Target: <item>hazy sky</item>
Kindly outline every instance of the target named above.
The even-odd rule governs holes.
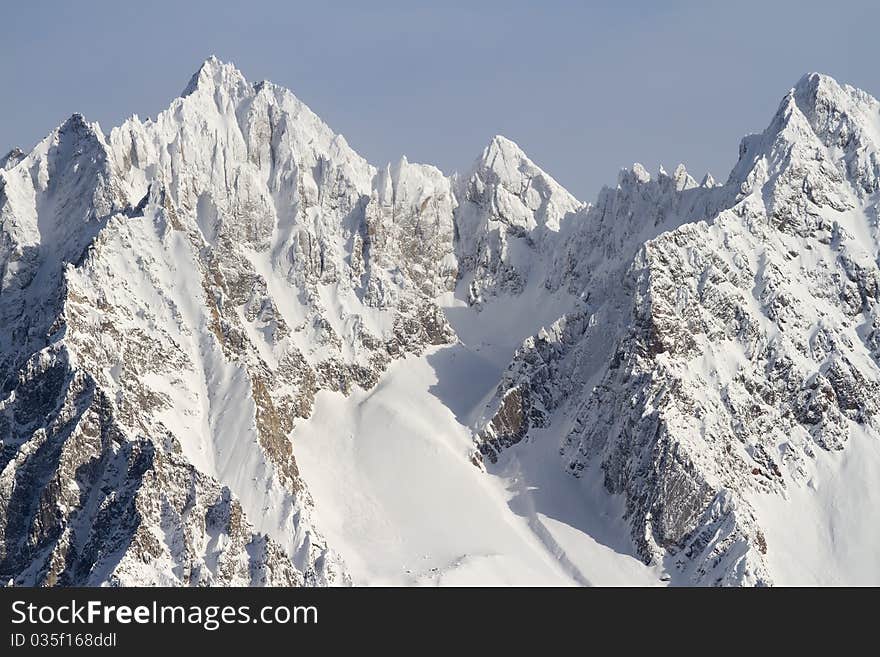
[[[741,136],[765,128],[784,93],[807,71],[820,71],[880,95],[878,32],[880,4],[874,0],[680,2],[489,2],[446,0],[435,2],[232,1],[63,2],[22,0],[2,4],[0,22],[3,56],[0,65],[0,152],[18,144],[27,149],[75,111],[109,129],[129,115],[153,116],[181,91],[197,67],[210,53],[236,64],[252,82],[266,78],[290,88],[365,157],[377,165],[406,154],[411,161],[434,163],[446,172],[465,169],[496,132],[517,141],[533,159],[583,200],[591,200],[602,185],[615,183],[618,169],[639,160],[651,171],[683,162],[697,179],[708,170],[723,180],[734,162]]]

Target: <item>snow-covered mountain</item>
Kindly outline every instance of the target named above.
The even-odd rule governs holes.
[[[16,148],[0,162],[0,577],[18,584],[328,585],[341,584],[663,584],[880,583],[880,533],[871,519],[880,498],[880,288],[878,218],[880,182],[880,104],[867,94],[814,73],[797,82],[764,133],[746,137],[727,183],[694,179],[682,168],[652,176],[636,164],[592,205],[580,203],[505,137],[494,138],[467,173],[448,177],[432,166],[400,162],[377,170],[288,91],[266,82],[251,85],[235,67],[211,57],[156,120],[131,119],[108,133],[75,114],[27,154]]]

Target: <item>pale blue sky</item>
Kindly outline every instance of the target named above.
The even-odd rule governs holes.
[[[447,172],[465,169],[494,134],[501,133],[519,143],[533,159],[583,200],[591,200],[602,185],[615,183],[618,169],[639,160],[654,172],[661,163],[670,170],[681,160],[696,178],[707,171],[726,179],[742,135],[764,129],[783,94],[807,71],[820,71],[880,95],[878,32],[880,4],[875,1],[802,1],[542,2],[421,2],[247,1],[52,2],[31,0],[5,3],[0,8],[0,91],[0,152],[17,145],[28,148],[75,111],[109,129],[129,115],[153,116],[181,91],[202,60],[212,53],[237,65],[251,81],[268,79],[290,88],[369,160],[378,165],[406,154],[410,160],[434,163]]]

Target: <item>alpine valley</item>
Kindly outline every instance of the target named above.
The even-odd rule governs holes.
[[[868,94],[818,74],[807,74],[787,93],[765,131],[745,138],[727,182],[692,178],[683,167],[652,174],[636,163],[590,205],[577,200],[506,138],[494,137],[467,173],[448,176],[433,166],[406,161],[376,169],[288,91],[265,81],[253,85],[233,66],[211,57],[176,100],[153,120],[130,119],[108,132],[75,114],[28,153],[15,149],[0,160],[0,580],[11,585],[667,585],[880,584],[880,103]]]

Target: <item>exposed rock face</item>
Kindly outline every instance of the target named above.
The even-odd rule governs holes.
[[[290,436],[295,424],[308,421],[317,392],[373,388],[393,359],[457,341],[441,304],[455,293],[477,314],[486,303],[526,304],[547,295],[562,309],[518,349],[474,433],[477,450],[489,461],[537,440],[559,440],[560,477],[599,470],[608,493],[623,495],[634,550],[645,562],[665,562],[691,584],[772,584],[765,534],[751,496],[797,485],[816,450],[844,450],[855,426],[876,437],[880,394],[880,271],[878,265],[880,106],[871,96],[818,75],[807,76],[787,95],[766,132],[745,138],[728,182],[696,181],[682,168],[653,177],[637,164],[592,205],[581,204],[504,137],[495,137],[467,175],[448,177],[432,166],[401,162],[377,171],[288,91],[266,82],[252,85],[234,67],[211,58],[155,122],[132,118],[108,134],[76,114],[27,154],[17,150],[0,159],[0,519],[0,579],[21,584],[319,585],[348,583],[345,565],[311,521],[312,498],[299,472]]]

